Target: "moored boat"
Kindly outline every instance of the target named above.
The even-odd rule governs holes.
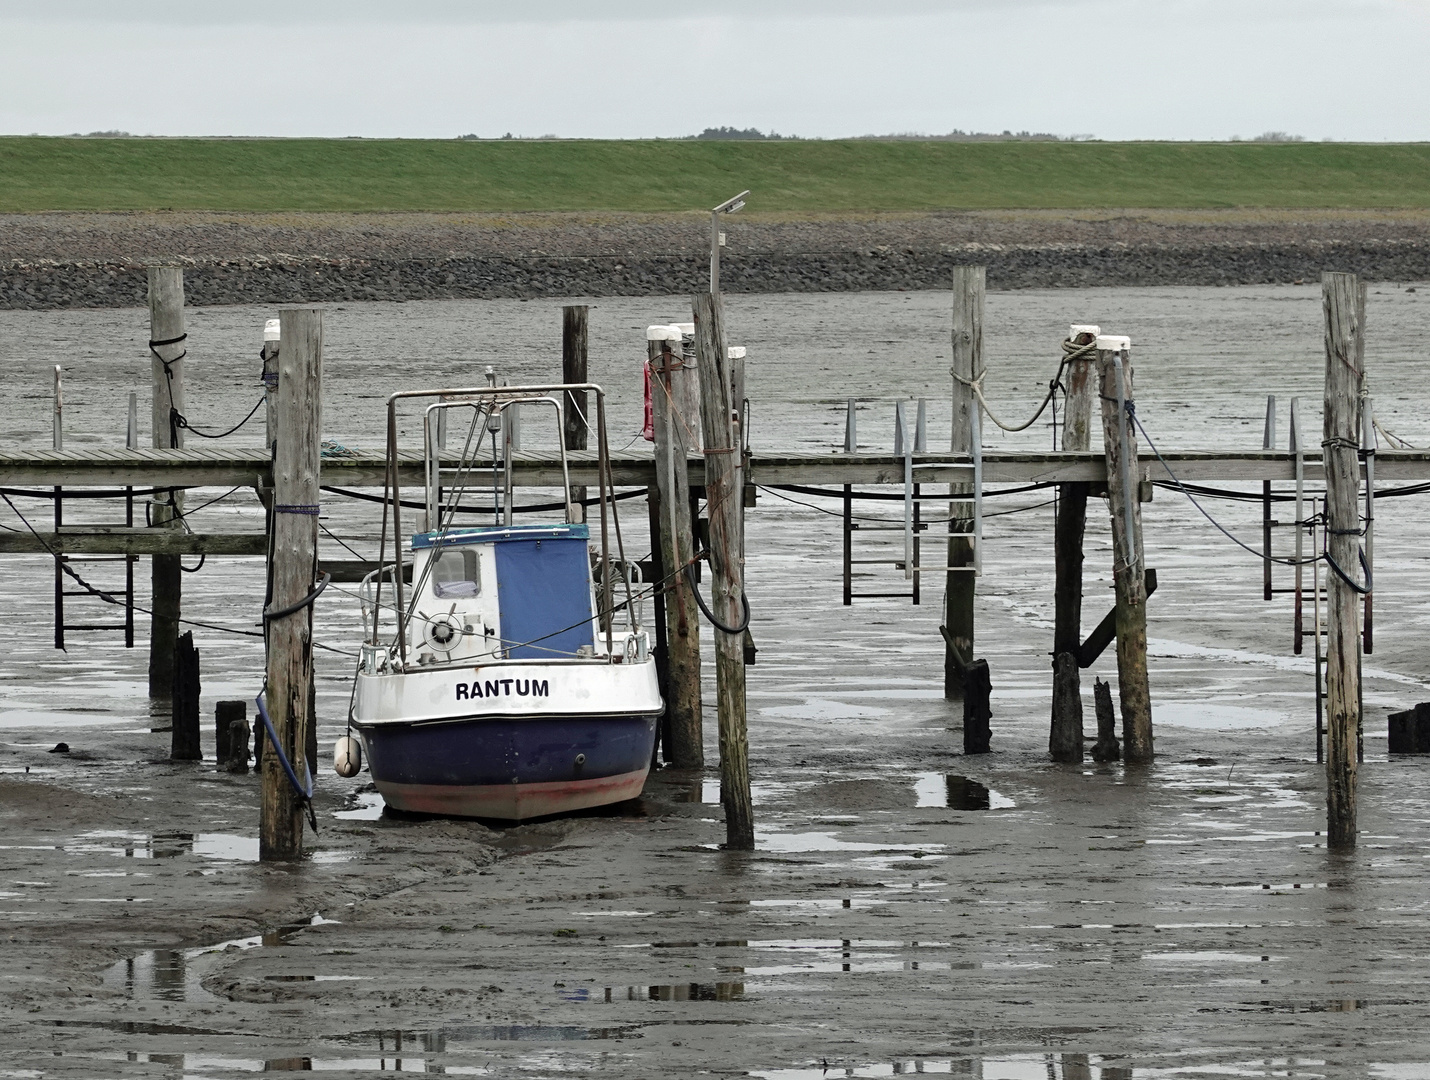
[[[374,783],[387,805],[406,811],[519,820],[623,801],[639,795],[651,765],[662,702],[639,604],[616,526],[600,387],[535,386],[403,392],[389,399],[389,477],[386,499],[396,553],[362,583],[365,634],[353,696],[350,724],[362,738]],[[590,391],[596,400],[599,527],[594,539],[566,482],[560,520],[513,522],[512,417],[522,404],[552,409],[559,447],[567,392]],[[398,405],[424,404],[425,526],[400,545],[402,509],[396,441]],[[443,415],[457,412],[466,438],[460,455],[445,455],[438,444]],[[487,525],[458,526],[459,515],[474,513],[495,519]],[[410,578],[396,569],[405,559],[404,547],[410,548]],[[478,490],[492,502],[483,508],[471,506]],[[570,480],[565,450],[561,449],[562,475]],[[488,434],[489,455],[479,453]]]

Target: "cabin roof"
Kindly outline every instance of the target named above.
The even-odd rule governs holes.
[[[589,527],[585,524],[533,524],[517,526],[492,526],[434,531],[416,534],[412,538],[413,550],[471,544],[529,540],[554,539],[589,540]]]

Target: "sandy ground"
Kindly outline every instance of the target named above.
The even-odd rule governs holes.
[[[749,516],[751,593],[759,658],[749,677],[758,851],[725,853],[714,773],[655,773],[641,801],[598,814],[512,827],[382,816],[363,781],[322,777],[311,855],[296,866],[259,866],[256,856],[257,779],[167,762],[167,718],[143,700],[143,650],[79,641],[66,657],[47,647],[49,571],[42,558],[8,557],[0,583],[9,625],[0,676],[0,956],[0,1075],[34,1077],[232,1077],[264,1069],[545,1077],[765,1076],[783,1080],[928,1072],[1007,1080],[1203,1076],[1429,1076],[1430,760],[1385,760],[1385,712],[1426,697],[1430,502],[1385,499],[1377,523],[1376,652],[1368,659],[1360,848],[1338,856],[1322,847],[1324,783],[1315,760],[1310,658],[1290,655],[1290,597],[1260,601],[1260,564],[1222,541],[1184,501],[1162,490],[1146,509],[1148,563],[1160,569],[1149,634],[1159,760],[1146,770],[1046,762],[1052,523],[1041,492],[1004,500],[988,523],[977,649],[994,667],[994,753],[962,757],[958,709],[942,701],[937,588],[917,607],[891,599],[839,607],[838,531],[828,516],[765,492]],[[1259,445],[1264,393],[1300,394],[1309,430],[1318,430],[1318,290],[1289,288],[1068,291],[989,298],[990,399],[1015,413],[1045,375],[1058,324],[1089,316],[1138,341],[1139,414],[1166,447]],[[891,388],[932,397],[934,444],[942,437],[948,298],[924,294],[732,299],[731,324],[750,346],[759,445],[803,449],[839,438],[843,391],[864,396],[863,443],[891,441]],[[550,363],[533,341],[558,324],[558,303],[351,304],[330,314],[330,431],[361,446],[388,384],[422,382],[460,356],[505,355],[516,376]],[[106,444],[119,393],[147,371],[128,325],[140,312],[0,313],[4,334],[35,349],[0,395],[11,445],[40,437],[48,350],[84,357],[73,377],[75,433]],[[1372,294],[1368,362],[1384,422],[1417,444],[1430,439],[1419,388],[1427,318],[1419,293]],[[628,367],[644,323],[674,317],[652,301],[601,301],[593,312],[593,371],[612,388],[613,428],[632,425],[638,405]],[[216,559],[186,582],[190,617],[245,626],[258,564]],[[217,698],[252,696],[258,653],[246,640],[203,635],[205,716]],[[195,315],[195,356],[240,355],[264,311],[228,309]],[[1108,603],[1108,525],[1090,505],[1086,622]],[[319,654],[322,740],[336,737],[347,698],[346,659]],[[191,397],[220,415],[248,401],[249,387],[212,362]],[[319,640],[349,644],[357,615],[340,595],[320,613]],[[359,546],[371,525],[363,508],[331,501],[327,527]],[[1240,536],[1258,536],[1259,506],[1217,503],[1210,509]],[[203,512],[240,526],[255,510],[236,496]],[[894,571],[871,567],[863,589],[898,587]],[[1043,445],[1045,427],[989,445]],[[1111,656],[1094,671],[1115,680]]]

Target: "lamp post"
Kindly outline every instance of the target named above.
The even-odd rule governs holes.
[[[713,208],[711,214],[711,227],[710,288],[712,296],[719,295],[719,257],[721,237],[719,226],[719,219],[721,214],[731,214],[740,210],[745,204],[744,200],[751,192],[747,190]]]

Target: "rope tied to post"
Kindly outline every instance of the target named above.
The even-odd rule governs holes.
[[[1049,380],[1047,392],[1030,419],[1021,424],[1013,425],[1006,423],[992,410],[983,394],[982,381],[988,372],[985,366],[972,380],[954,371],[950,372],[955,381],[970,388],[983,410],[994,423],[1004,431],[1015,432],[1025,430],[1037,422],[1059,389],[1065,390],[1061,382],[1061,375],[1070,362],[1097,350],[1095,341],[1085,345],[1078,345],[1066,339],[1063,343],[1064,356],[1053,378]]]
[[[188,339],[186,333],[173,338],[148,341],[148,347],[153,356],[161,363],[165,376],[170,406],[169,411],[170,441],[171,448],[177,446],[179,430],[187,430],[202,438],[217,439],[233,434],[245,425],[265,402],[266,398],[261,398],[244,418],[227,430],[219,433],[207,432],[193,426],[185,415],[173,405],[173,365],[187,356],[187,348],[182,348],[177,356],[166,358],[157,350],[163,347],[181,344]]]

